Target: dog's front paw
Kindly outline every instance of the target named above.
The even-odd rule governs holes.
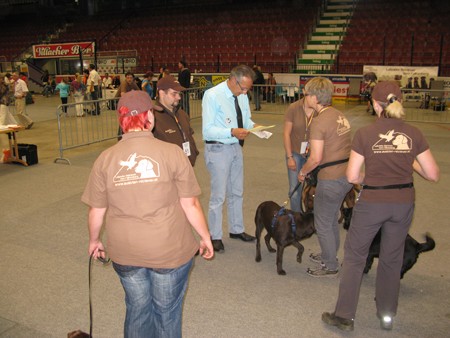
[[[297,262],[300,263],[302,262],[302,257],[301,256],[297,256]]]
[[[255,259],[256,262],[260,262],[261,260],[261,255],[257,255]]]
[[[285,271],[281,269],[282,270],[277,270],[278,274],[281,275],[286,275],[286,272]]]
[[[276,249],[270,248],[268,248],[268,251],[272,253],[276,252]]]

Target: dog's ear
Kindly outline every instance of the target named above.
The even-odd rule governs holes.
[[[80,330],[76,330],[76,331],[69,332],[67,336],[69,338],[92,338],[89,334],[84,332]]]

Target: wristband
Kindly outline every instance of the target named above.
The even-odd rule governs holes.
[[[293,156],[291,155],[289,156],[287,156],[286,159],[293,158]]]
[[[233,132],[234,127],[233,129],[232,127],[230,131],[231,137],[234,137]]]

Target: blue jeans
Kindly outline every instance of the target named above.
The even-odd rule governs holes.
[[[292,156],[296,163],[296,170],[291,170],[288,168],[289,191],[288,196],[293,191],[299,181],[298,178],[298,174],[305,163],[306,159],[298,153],[292,152]],[[301,185],[295,192],[290,199],[290,207],[292,211],[297,212],[301,212]],[[287,164],[287,159],[286,162]]]
[[[121,265],[113,263],[114,268],[119,277],[125,292],[126,312],[126,316],[124,326],[124,338],[135,338],[162,337],[173,338],[182,336],[181,326],[182,322],[182,305],[188,282],[188,275],[193,263],[193,258],[189,262],[177,268],[171,269],[155,269]]]
[[[244,232],[243,217],[243,159],[242,148],[238,143],[229,145],[215,144],[205,144],[204,156],[207,168],[210,174],[210,197],[208,215],[208,219],[209,227],[212,239],[222,239],[223,234],[222,227],[222,209],[226,196],[227,200],[227,210],[229,229],[229,233],[240,233]]]
[[[331,270],[336,270],[340,267],[337,258],[337,254],[340,244],[339,226],[338,222],[340,207],[346,194],[352,187],[345,177],[334,180],[324,180],[318,179],[318,182],[314,199],[314,210],[316,231],[321,249],[321,258],[326,267]]]

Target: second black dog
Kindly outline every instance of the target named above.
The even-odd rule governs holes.
[[[298,242],[304,239],[311,237],[315,232],[314,221],[314,217],[313,213],[308,213],[304,214],[287,210],[280,214],[281,206],[272,201],[267,201],[260,204],[257,209],[255,216],[256,231],[255,234],[257,240],[256,245],[256,262],[261,262],[260,238],[264,227],[267,232],[264,238],[269,252],[277,252],[277,260],[276,258],[277,271],[279,275],[284,275],[287,273],[282,269],[283,257],[283,253],[286,246],[293,245],[298,249],[297,260],[301,264],[304,247]],[[273,249],[270,243],[272,237],[277,245],[277,250]]]
[[[428,232],[425,235],[426,242],[422,243],[417,242],[413,237],[408,234],[405,240],[405,243],[403,261],[401,271],[401,279],[403,278],[405,273],[412,268],[417,261],[418,257],[420,253],[433,250],[435,247],[435,241]],[[374,238],[369,249],[369,252],[364,270],[364,273],[368,273],[372,266],[374,259],[379,257],[380,250],[381,236],[381,228]],[[348,208],[350,209],[346,210],[345,217],[344,227],[347,231],[350,226],[350,221],[352,213],[352,209]]]

